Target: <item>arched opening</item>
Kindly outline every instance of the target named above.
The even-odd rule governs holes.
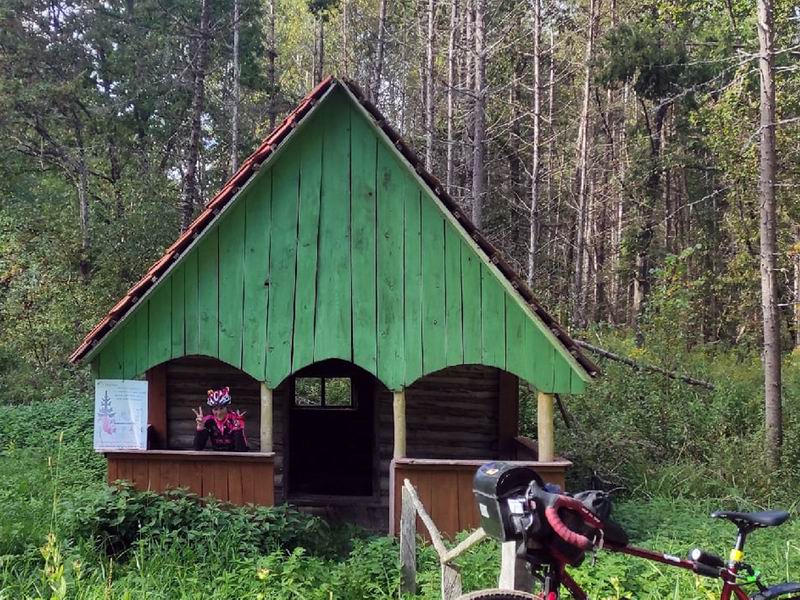
[[[230,388],[232,400],[231,407],[235,410],[245,412],[246,434],[250,451],[260,451],[259,427],[260,419],[260,399],[259,382],[244,372],[224,362],[212,357],[196,355],[174,359],[164,363],[165,377],[167,432],[166,448],[177,450],[192,450],[195,431],[194,411],[199,407],[208,412],[206,404],[208,389],[218,389],[226,386]]]
[[[313,364],[298,371],[289,378],[288,432],[286,466],[288,502],[299,505],[314,504],[315,500],[329,500],[331,496],[372,499],[379,490],[377,472],[375,391],[380,384],[377,379],[366,371],[346,361],[332,359]]]

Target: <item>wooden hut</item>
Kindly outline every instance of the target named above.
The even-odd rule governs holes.
[[[109,481],[126,478],[138,487],[159,490],[178,485],[234,503],[289,503],[381,529],[393,528],[402,478],[412,479],[441,529],[451,533],[478,523],[470,484],[476,467],[489,459],[526,459],[548,479],[562,483],[568,463],[553,454],[553,395],[580,393],[597,371],[560,326],[545,312],[522,281],[472,223],[353,82],[329,78],[316,87],[248,159],[186,231],[111,310],[70,357],[73,362],[90,361],[96,378],[148,379],[150,449],[138,452],[107,452]],[[203,402],[208,387],[230,386],[236,407],[247,411],[251,453],[192,452],[194,418],[190,410]],[[518,377],[530,382],[539,392],[539,442],[518,437]]]

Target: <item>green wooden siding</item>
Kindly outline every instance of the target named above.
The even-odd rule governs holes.
[[[245,210],[245,245],[244,262],[243,333],[242,370],[251,373],[265,373],[266,355],[268,290],[270,235],[271,231],[270,218],[272,183],[271,173],[268,171],[256,181],[250,193],[244,198]]]
[[[486,260],[356,105],[337,87],[300,127],[271,162],[263,167],[243,193],[200,238],[130,317],[104,340],[96,362],[100,377],[134,377],[154,365],[177,356],[199,354],[217,357],[275,388],[290,373],[319,360],[337,358],[353,362],[377,376],[389,389],[401,389],[424,375],[451,365],[474,363],[494,366],[514,373],[546,392],[583,392],[586,378],[491,263]]]
[[[246,202],[239,202],[223,218],[219,226],[219,306],[219,357],[222,361],[241,369],[242,357],[243,325],[245,224]],[[175,293],[175,287],[173,287],[173,297]]]
[[[350,216],[350,108],[346,97],[341,94],[334,94],[320,109],[315,131],[306,130],[307,134],[322,136],[323,147],[322,158],[322,172],[319,226],[316,313],[314,336],[314,361],[332,358],[343,358],[350,360],[352,353],[352,336]]]

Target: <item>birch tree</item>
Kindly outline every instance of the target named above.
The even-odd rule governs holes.
[[[202,0],[199,27],[196,34],[197,42],[193,78],[190,129],[186,161],[186,168],[180,210],[181,219],[180,224],[181,231],[185,230],[191,222],[194,210],[199,203],[198,180],[198,167],[202,126],[201,119],[204,108],[205,94],[205,80],[208,61],[209,27],[210,14],[209,0]]]
[[[475,225],[480,228],[482,224],[482,216],[487,177],[485,164],[486,146],[486,116],[485,112],[486,100],[485,72],[486,68],[486,52],[484,43],[485,29],[485,0],[475,0],[474,29],[475,52],[473,121],[474,125],[473,146],[472,201],[472,220]]]
[[[428,0],[427,13],[426,65],[425,72],[425,168],[431,171],[433,159],[434,121],[435,103],[434,69],[435,63],[435,34],[436,4],[435,0]]]
[[[535,260],[538,247],[538,214],[540,201],[539,194],[540,164],[541,99],[541,83],[540,74],[541,52],[541,0],[532,0],[533,40],[533,122],[531,182],[531,193],[529,217],[529,238],[527,276],[528,287],[532,287],[535,270]]]
[[[231,174],[235,173],[238,168],[239,125],[240,92],[241,76],[240,55],[239,51],[240,37],[240,27],[241,9],[240,4],[241,0],[234,0],[233,15],[233,46],[232,59],[233,63],[232,84],[231,131],[231,147],[230,170]]]
[[[573,303],[572,322],[581,325],[585,308],[586,268],[588,262],[586,246],[587,212],[588,208],[589,146],[590,127],[589,123],[592,76],[592,65],[594,58],[594,44],[599,0],[590,0],[586,39],[584,66],[583,93],[577,143],[577,163],[576,176],[577,192],[574,263],[573,270]]]
[[[773,14],[773,0],[758,0],[758,26],[760,81],[760,138],[759,147],[760,161],[759,174],[761,299],[763,323],[763,353],[765,414],[767,457],[772,468],[779,466],[781,457],[782,433],[781,369],[780,324],[778,309],[778,293],[776,277],[777,231],[777,204],[775,191],[776,175],[776,115]]]
[[[446,121],[447,135],[446,158],[446,187],[448,194],[452,194],[455,173],[454,154],[456,141],[454,136],[455,132],[454,120],[455,116],[455,93],[457,60],[455,47],[458,27],[459,0],[451,0],[450,7],[450,25],[447,62],[448,68],[447,91],[447,110]]]

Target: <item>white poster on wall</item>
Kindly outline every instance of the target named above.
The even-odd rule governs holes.
[[[146,381],[128,380],[97,379],[95,388],[94,449],[99,451],[125,449],[146,449],[147,441],[147,425],[148,385]]]

